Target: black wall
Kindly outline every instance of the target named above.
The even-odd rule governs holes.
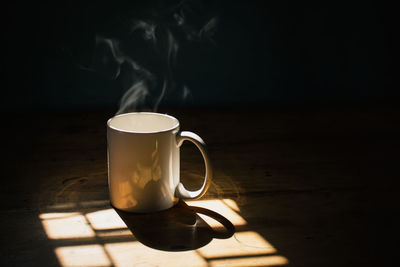
[[[192,95],[185,105],[192,106],[213,106],[260,103],[340,103],[344,102],[383,103],[397,103],[400,95],[396,89],[394,77],[394,62],[395,8],[378,2],[366,1],[359,3],[321,2],[310,4],[299,1],[292,2],[280,1],[202,1],[196,10],[199,24],[216,14],[220,21],[212,40],[216,42],[197,41],[186,45],[179,50],[178,59],[180,65],[177,76],[189,86]],[[120,1],[101,1],[90,3],[70,3],[53,1],[49,3],[15,3],[3,7],[1,19],[3,46],[2,74],[3,78],[1,106],[5,108],[85,108],[110,106],[116,107],[124,91],[119,80],[109,79],[100,73],[84,70],[92,64],[96,34],[117,37],[123,35],[125,19],[131,16],[144,18],[173,6],[176,2],[154,1],[148,2]],[[138,45],[131,48],[139,53],[146,53],[146,46]],[[172,98],[168,98],[162,105],[177,105]],[[155,56],[150,53],[148,58]]]

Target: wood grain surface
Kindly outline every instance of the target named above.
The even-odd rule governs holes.
[[[390,242],[396,239],[399,209],[397,204],[399,170],[400,143],[399,108],[392,106],[357,106],[353,105],[293,106],[159,110],[179,118],[182,130],[197,132],[206,142],[213,161],[215,179],[202,201],[183,203],[171,213],[127,219],[116,214],[108,203],[106,121],[113,116],[113,110],[92,110],[68,112],[42,112],[9,113],[2,121],[1,230],[1,266],[274,266],[278,265],[299,266],[382,266],[397,262],[396,247]],[[201,184],[204,169],[201,155],[193,145],[185,143],[181,150],[181,179],[193,190]],[[189,206],[200,207],[219,214],[235,225],[235,233],[218,238],[218,231],[226,231],[222,225],[206,218],[214,215],[202,215]]]

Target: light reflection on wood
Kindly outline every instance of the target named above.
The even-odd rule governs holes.
[[[127,226],[126,225],[118,215],[114,209],[110,208],[110,209],[101,210],[93,212],[87,213],[86,216],[92,227],[96,230],[107,230],[123,228],[127,228]]]
[[[224,257],[243,256],[255,255],[270,254],[278,252],[275,248],[260,235],[255,232],[249,231],[247,232],[239,232],[235,234],[235,235],[228,239],[215,239],[207,245],[199,249],[198,250],[201,255],[207,259]]]
[[[65,267],[82,266],[93,267],[91,266],[101,267],[110,266],[112,265],[104,250],[103,246],[99,245],[82,245],[84,246],[79,246],[59,247],[55,249],[55,254],[56,254],[61,266]]]
[[[138,265],[147,266],[183,267],[189,266],[194,267],[203,267],[208,266],[206,261],[198,254],[194,251],[173,252],[169,252],[157,250],[147,247],[138,242],[124,242],[122,243],[106,244],[105,247],[116,267],[121,267]]]
[[[132,266],[132,264],[140,264],[147,266],[275,266],[288,264],[288,259],[282,256],[276,255],[277,251],[267,240],[255,231],[238,232],[232,237],[225,239],[214,238],[210,243],[196,250],[177,252],[160,251],[146,246],[135,240],[128,228],[113,208],[104,207],[96,210],[92,209],[82,212],[64,212],[44,213],[39,216],[48,237],[58,244],[54,251],[62,266]],[[225,217],[236,226],[242,226],[246,225],[246,229],[252,229],[238,213],[240,210],[236,202],[230,199],[208,199],[210,200],[190,201],[186,202],[191,206],[200,207],[214,211]],[[223,227],[220,223],[204,214],[197,214],[213,228]],[[76,242],[62,244],[63,240],[75,240]],[[125,238],[132,235],[132,239]]]
[[[240,212],[240,209],[235,201],[231,199],[223,199],[223,201],[222,199],[223,203],[227,205],[228,207],[237,212]]]
[[[49,239],[75,238],[79,238],[92,237],[96,235],[93,230],[88,223],[84,216],[78,213],[74,212],[72,213],[67,213],[45,214],[41,214],[42,222],[43,227]]]
[[[221,200],[217,199],[211,199],[207,200],[185,201],[189,206],[193,206],[205,208],[211,210],[220,214],[230,221],[233,225],[238,226],[246,225],[248,223],[241,216],[227,205]],[[212,227],[219,227],[222,225],[215,220],[209,217],[199,213],[198,215],[204,220]],[[230,200],[231,203],[235,201]]]

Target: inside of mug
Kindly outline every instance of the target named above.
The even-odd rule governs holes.
[[[175,118],[171,116],[164,114],[145,112],[140,112],[136,113],[128,113],[119,115],[112,118],[108,121],[108,126],[116,130],[128,132],[139,133],[146,133],[167,131],[175,128],[179,126],[179,121]]]

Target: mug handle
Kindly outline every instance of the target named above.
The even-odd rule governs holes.
[[[205,176],[204,181],[202,186],[199,190],[193,191],[188,190],[184,187],[182,183],[179,183],[175,191],[176,197],[183,199],[197,199],[203,196],[206,192],[210,185],[212,178],[212,169],[211,164],[205,143],[200,136],[192,132],[186,131],[181,131],[176,134],[176,143],[179,148],[185,140],[190,141],[195,144],[200,151],[203,157],[205,166]]]

